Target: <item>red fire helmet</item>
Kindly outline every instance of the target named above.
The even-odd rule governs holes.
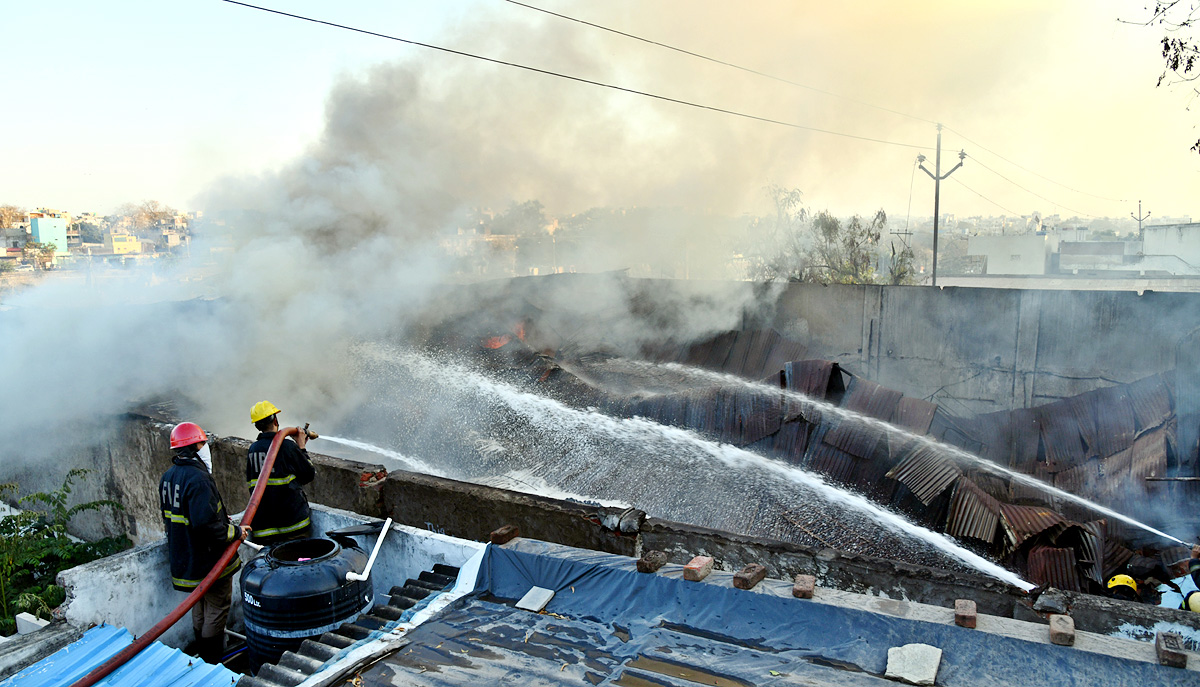
[[[170,447],[173,449],[180,448],[207,441],[207,436],[201,427],[194,423],[190,422],[179,423],[172,431],[170,438]]]

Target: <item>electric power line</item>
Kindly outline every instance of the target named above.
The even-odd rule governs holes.
[[[612,33],[718,64],[833,97],[841,98],[865,106],[895,114],[915,120],[933,124],[938,123],[928,119],[814,87],[761,71],[705,55],[633,34],[531,5],[517,0],[504,0],[512,4]],[[1082,191],[1057,181],[1030,169],[980,144],[953,128],[946,126],[945,128],[955,133],[967,142],[992,155],[1022,170],[1070,191],[1102,200],[1117,202],[1129,202],[1124,199],[1118,199]],[[1058,204],[1043,198],[1054,205]]]
[[[1065,209],[1078,215],[1094,218],[1098,216],[1076,210],[1045,197],[1012,180],[987,166],[975,158],[972,158],[973,162],[984,169],[992,173],[1011,184],[1038,198],[1055,206]]]
[[[978,143],[952,127],[946,126],[946,129],[956,134],[965,141],[994,156],[1024,171],[1039,177],[1044,180],[1076,193],[1107,201],[1118,202],[1128,202],[1128,199],[1119,199],[1106,196],[1098,195],[1076,189],[1025,167],[1018,163]]]
[[[664,43],[542,8],[515,0],[504,0],[509,3],[615,34],[725,66],[833,97],[841,98],[858,104],[930,124],[937,124],[935,121],[871,103],[847,96],[797,82],[781,77]]]
[[[376,32],[233,0],[221,0],[227,3],[278,15],[408,44],[546,75],[696,108],[767,123],[859,140],[922,150],[932,150],[929,146],[898,142],[818,128],[693,102],[607,83],[480,55]]]
[[[969,186],[968,186],[956,177],[951,179],[980,198],[1015,216],[1021,216],[1020,214],[1004,206],[976,191]]]

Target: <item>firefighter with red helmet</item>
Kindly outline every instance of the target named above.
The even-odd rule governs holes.
[[[176,590],[191,593],[217,564],[229,543],[243,539],[248,535],[249,527],[233,525],[222,501],[213,478],[206,433],[195,423],[185,422],[176,426],[171,433],[170,446],[174,450],[173,464],[160,479],[159,494],[167,538],[172,584]],[[240,559],[235,556],[209,590],[193,608],[192,622],[196,640],[194,647],[198,656],[212,664],[219,660],[224,648],[224,630],[231,602],[233,573],[240,567]]]

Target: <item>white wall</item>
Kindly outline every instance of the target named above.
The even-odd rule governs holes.
[[[1014,236],[987,236],[971,237],[968,241],[967,255],[983,255],[987,259],[985,273],[989,275],[1045,275],[1049,248],[1047,236],[1030,234]]]
[[[185,599],[187,594],[176,591],[171,586],[165,538],[60,573],[58,583],[67,589],[66,620],[75,626],[104,623],[122,626],[139,636],[147,631]],[[393,525],[380,550],[372,575],[377,602],[394,586],[401,586],[407,578],[414,578],[437,563],[460,567],[485,545],[400,525]],[[375,520],[357,514],[313,504],[314,533],[322,536],[324,532]],[[171,647],[182,647],[192,640],[190,612],[159,638],[161,642]],[[230,629],[241,628],[240,588],[235,574]],[[377,537],[356,537],[364,549],[369,551]],[[246,545],[240,550],[244,562],[256,554]]]

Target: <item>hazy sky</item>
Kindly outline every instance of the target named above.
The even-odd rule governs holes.
[[[931,215],[932,181],[912,168],[916,150],[755,122],[605,90],[256,11],[214,0],[97,2],[46,0],[7,4],[0,12],[6,102],[0,110],[0,203],[106,212],[120,203],[152,198],[186,209],[198,208],[214,181],[272,173],[320,144],[333,87],[365,81],[381,65],[406,65],[442,91],[427,107],[442,104],[456,126],[472,126],[463,111],[513,110],[536,102],[536,117],[480,121],[485,140],[505,141],[523,121],[550,134],[570,133],[550,154],[573,158],[572,174],[595,172],[595,183],[561,190],[530,177],[478,200],[493,204],[539,196],[553,211],[663,202],[722,212],[757,210],[766,184],[799,187],[810,205],[842,213],[905,212],[913,189],[913,214]],[[1155,215],[1200,215],[1200,155],[1187,150],[1199,135],[1200,110],[1188,111],[1190,88],[1157,88],[1159,31],[1117,23],[1140,14],[1144,2],[1091,0],[753,2],[530,0],[533,4],[743,65],[847,97],[831,97],[597,31],[498,0],[442,0],[336,3],[307,0],[263,0],[274,8],[807,126],[932,147],[934,125],[854,103],[856,99],[947,124],[946,157],[965,147],[969,160],[943,187],[943,211],[960,215],[1028,213],[1128,216],[1140,198]],[[590,102],[605,115],[602,126],[581,123],[577,113]],[[1007,158],[1074,191],[1015,167],[955,132]],[[630,142],[641,140],[646,155],[629,155]],[[519,151],[497,159],[521,167]],[[453,144],[454,128],[431,134]],[[337,116],[356,116],[342,101]],[[572,107],[555,111],[559,97]]]

